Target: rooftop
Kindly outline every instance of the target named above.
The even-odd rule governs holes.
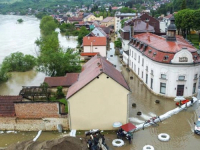
[[[113,17],[107,17],[100,22],[105,23],[110,21],[115,18]]]
[[[111,78],[128,90],[129,90],[129,87],[125,80],[123,76],[119,71],[115,69],[113,65],[104,58],[103,57],[99,55],[96,55],[91,59],[83,66],[82,71],[79,76],[78,81],[76,82],[68,89],[67,98],[69,98],[79,91],[80,90],[85,86],[95,79],[96,77],[103,73],[104,73]]]
[[[77,81],[79,73],[67,73],[66,76],[60,77],[45,77],[44,82],[49,83],[47,84],[51,87],[55,87],[59,86],[68,87],[72,85],[73,83]]]
[[[106,46],[107,42],[106,44],[106,37],[84,37],[83,40],[83,46],[92,46],[90,45],[97,46]]]

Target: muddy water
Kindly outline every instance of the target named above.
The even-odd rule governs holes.
[[[24,16],[4,15],[0,15],[0,64],[1,64],[4,58],[12,53],[19,51],[25,54],[29,54],[35,56],[37,56],[38,52],[38,48],[34,43],[36,39],[40,37],[40,30],[39,28],[40,20],[39,20],[33,16]],[[20,89],[21,91],[22,86],[37,86],[44,81],[45,74],[38,72],[31,70],[33,71],[23,72],[22,73],[16,72],[12,73],[12,77],[11,78],[8,82],[1,84],[0,85],[0,95],[14,95],[19,94]],[[58,36],[60,44],[60,46],[64,48],[65,49],[70,48],[74,48],[77,46],[77,42],[76,37],[69,37],[69,38],[59,33]],[[16,20],[21,18],[25,21],[19,25]],[[59,32],[59,28],[55,31]]]

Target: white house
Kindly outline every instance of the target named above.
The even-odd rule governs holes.
[[[106,37],[93,37],[87,36],[89,37],[84,37],[83,40],[83,53],[81,53],[81,56],[93,56],[97,54],[98,52],[101,56],[106,57],[106,51],[107,41]]]
[[[129,53],[127,54],[124,53],[124,61],[128,63],[129,68],[133,70],[138,77],[145,83],[147,87],[153,91],[154,93],[170,97],[182,96],[187,97],[191,96],[197,93],[198,82],[199,78],[200,66],[200,59],[196,48],[191,45],[181,36],[176,35],[176,27],[174,23],[174,17],[171,17],[171,23],[168,27],[168,29],[166,37],[157,36],[157,35],[149,33],[145,33],[134,35],[129,44]],[[126,59],[128,55],[128,60]]]
[[[139,15],[141,14],[133,13],[126,13],[116,12],[115,17],[115,32],[118,32],[121,28],[121,20],[126,19],[134,18],[138,15]]]

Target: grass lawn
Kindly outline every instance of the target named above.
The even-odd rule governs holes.
[[[187,36],[187,39],[194,44],[194,48],[195,47],[198,49],[200,49],[199,47],[199,43],[200,43],[198,34],[191,34]]]

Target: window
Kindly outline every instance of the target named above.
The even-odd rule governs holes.
[[[164,60],[168,60],[169,56],[167,55],[165,55],[164,58]]]
[[[140,63],[140,56],[138,56],[138,63]]]
[[[195,74],[194,77],[194,79],[197,79],[198,75],[199,74]]]
[[[161,74],[161,79],[166,79],[166,74]]]
[[[138,75],[139,77],[139,73],[140,69],[138,67]]]
[[[143,77],[143,70],[142,72],[142,79]]]
[[[151,78],[151,89],[153,89],[153,78]]]
[[[146,66],[146,71],[148,71],[148,66]]]
[[[148,74],[146,74],[146,84],[148,84]]]
[[[155,75],[153,73],[153,70],[151,70],[151,75]]]
[[[196,83],[193,84],[193,89],[192,94],[195,94],[196,90]]]
[[[144,58],[142,58],[142,66],[144,66]]]
[[[180,81],[185,80],[185,76],[180,76],[179,75],[178,80],[182,80]]]
[[[137,56],[135,52],[134,57],[135,61]]]
[[[132,59],[133,57],[133,50],[132,52]]]
[[[161,94],[165,94],[166,92],[166,83],[160,83],[160,92]]]
[[[150,53],[153,51],[151,50],[147,51]]]
[[[133,61],[132,63],[132,69],[133,67]]]
[[[136,65],[134,63],[134,70],[136,74]]]

